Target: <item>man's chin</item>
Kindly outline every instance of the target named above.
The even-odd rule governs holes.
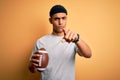
[[[63,33],[63,29],[62,28],[54,31],[57,33]]]
[[[62,33],[63,31],[63,29],[59,29],[59,32]]]
[[[57,31],[55,32],[57,33],[63,33],[63,31],[61,30]]]

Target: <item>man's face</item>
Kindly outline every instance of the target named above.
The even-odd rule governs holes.
[[[65,28],[66,27],[67,17],[66,13],[57,13],[53,15],[50,19],[51,24],[53,24],[53,30],[55,33],[59,33],[63,32],[63,28]]]

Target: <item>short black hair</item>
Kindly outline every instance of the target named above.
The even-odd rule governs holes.
[[[67,11],[64,6],[60,5],[54,5],[50,10],[49,15],[51,18],[53,14],[54,16],[54,14],[62,12],[62,13],[66,13],[66,16],[68,14]]]

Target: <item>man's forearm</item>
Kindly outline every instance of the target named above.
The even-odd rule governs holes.
[[[79,49],[78,54],[83,56],[87,58],[90,58],[92,55],[90,47],[82,40],[80,38],[79,40],[76,44],[78,47],[78,51]]]
[[[29,66],[29,68],[30,72],[35,73],[35,68],[30,61]]]

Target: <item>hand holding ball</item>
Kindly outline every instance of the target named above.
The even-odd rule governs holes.
[[[39,64],[38,62],[39,66],[37,68],[37,70],[41,72],[45,70],[48,64],[49,58],[47,51],[43,48],[42,48],[38,50],[33,54],[39,54],[38,61],[39,59]]]

